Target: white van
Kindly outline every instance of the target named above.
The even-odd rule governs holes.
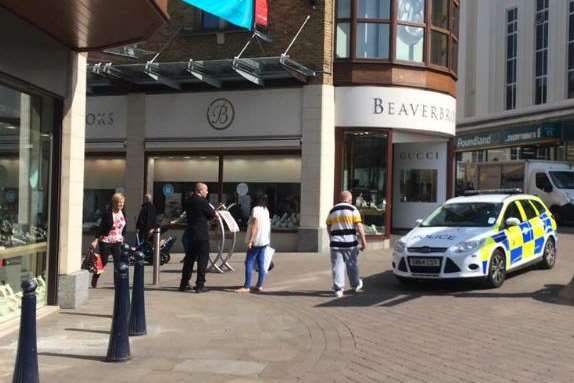
[[[525,193],[539,196],[550,209],[559,222],[563,222],[567,219],[574,220],[574,169],[570,164],[563,162],[532,160],[519,160],[517,161],[489,162],[468,164],[465,173],[467,185],[465,190],[473,190],[519,189]]]

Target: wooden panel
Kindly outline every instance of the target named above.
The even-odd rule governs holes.
[[[335,62],[334,67],[334,82],[336,86],[352,86],[363,85],[386,86],[402,86],[418,88],[445,93],[456,97],[456,80],[453,75],[446,72],[423,67],[404,66],[390,63],[369,63]]]
[[[167,20],[167,0],[132,0],[112,1],[90,0],[46,0],[38,1],[0,0],[0,5],[42,30],[71,49],[83,51],[100,49],[115,46],[146,39]]]

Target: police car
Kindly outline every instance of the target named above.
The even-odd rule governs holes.
[[[556,221],[541,199],[535,196],[522,194],[484,194],[450,199],[424,220],[419,220],[417,226],[395,244],[393,254],[393,272],[400,281],[409,282],[415,279],[483,278],[488,286],[496,288],[504,283],[507,273],[533,263],[540,263],[543,268],[550,269],[555,265],[557,253]]]

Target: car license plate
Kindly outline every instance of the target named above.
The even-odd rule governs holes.
[[[439,267],[440,265],[440,259],[432,258],[410,258],[408,263],[412,266],[433,267]]]

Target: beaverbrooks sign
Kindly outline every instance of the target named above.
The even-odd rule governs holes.
[[[421,117],[425,119],[431,119],[439,121],[446,121],[454,123],[456,114],[454,109],[446,108],[442,106],[416,103],[404,103],[392,101],[388,101],[381,98],[373,98],[373,113],[376,115],[382,115],[412,117]]]
[[[477,134],[463,135],[456,137],[456,150],[480,149],[490,147],[499,146],[514,145],[522,143],[530,143],[547,139],[555,139],[561,137],[561,127],[557,124],[543,124],[532,126],[520,127],[499,131]]]

